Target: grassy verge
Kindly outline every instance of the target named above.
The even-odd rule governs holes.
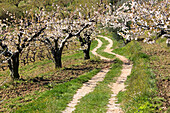
[[[105,31],[100,34],[111,38],[114,43],[113,48],[115,53],[117,53],[125,56],[134,62],[134,63],[131,76],[128,77],[128,81],[125,83],[129,85],[127,88],[126,92],[120,92],[118,96],[123,108],[125,112],[129,113],[134,112],[148,113],[153,112],[169,112],[169,104],[168,100],[169,98],[167,95],[169,94],[168,81],[169,67],[167,62],[169,61],[169,49],[166,45],[166,39],[164,39],[160,38],[157,42],[157,43],[152,45],[143,43],[133,42],[124,47],[123,48],[123,43],[115,34],[108,31],[109,30],[103,30]]]
[[[90,79],[96,74],[100,71],[100,69],[96,69],[92,71],[79,77],[78,78],[62,84],[57,85],[51,90],[47,91],[41,95],[38,99],[31,103],[29,103],[29,104],[17,109],[15,112],[17,113],[34,112],[61,112],[59,111],[64,110],[67,105],[72,99],[73,95],[76,93],[77,89],[81,87],[83,83],[88,81]]]
[[[91,45],[90,51],[92,51],[96,46],[97,48],[98,42],[97,40],[93,40],[92,44]],[[97,58],[96,57],[98,56],[96,56],[90,52],[90,56],[93,57]],[[100,58],[98,58],[98,59],[99,59]]]
[[[128,90],[121,92],[118,95],[119,102],[121,103],[123,110],[127,113],[136,113],[138,112],[143,113],[160,112],[158,111],[162,109],[158,109],[158,108],[160,105],[156,102],[158,98],[156,97],[157,91],[156,83],[155,74],[153,74],[149,64],[150,56],[147,55],[141,51],[142,49],[140,43],[133,41],[129,43],[129,44],[122,48],[116,49],[115,48],[114,52],[125,56],[131,60],[133,61],[133,67],[131,75],[128,78],[126,82],[126,84],[129,86],[125,88]]]
[[[170,67],[168,62],[170,61],[170,51],[169,47],[167,47],[166,43],[166,39],[162,38],[158,39],[156,44],[151,44],[153,45],[142,43],[142,51],[147,54],[150,55],[150,65],[153,70],[153,71],[156,76],[158,90],[158,96],[155,102],[161,106],[157,108],[162,110],[161,112],[169,113],[170,111],[169,95],[170,90],[169,83],[170,77],[169,75],[170,71]]]
[[[75,113],[102,113],[106,112],[106,110],[108,102],[109,99],[111,94],[112,94],[111,90],[108,86],[111,82],[115,82],[116,81],[115,77],[118,77],[120,75],[122,66],[122,62],[120,60],[116,59],[112,65],[112,67],[108,73],[106,75],[104,81],[100,82],[99,82],[94,91],[88,94],[80,100],[80,102],[76,107]]]

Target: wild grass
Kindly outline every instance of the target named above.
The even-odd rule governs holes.
[[[92,51],[96,46],[97,48],[98,43],[97,40],[93,40],[91,46],[90,51]],[[90,52],[90,56],[93,57],[97,58],[96,57],[96,56]]]
[[[100,31],[102,32],[98,35],[106,36],[112,40],[113,41],[113,45],[111,49],[113,49],[120,48],[124,46],[122,38],[121,40],[120,37],[116,35],[116,33],[108,31],[107,29],[104,29]]]
[[[38,93],[39,97],[38,99],[34,101],[27,105],[22,106],[24,107],[18,108],[18,110],[14,112],[49,112],[49,113],[54,112],[59,112],[62,110],[64,110],[68,103],[72,98],[76,91],[76,90],[82,86],[82,83],[87,82],[93,76],[97,73],[98,73],[100,69],[96,69],[92,71],[81,76],[74,80],[61,84],[54,86],[54,88],[52,90],[44,92],[45,93]],[[75,64],[79,65],[82,61],[83,63],[82,57],[83,59],[83,52],[81,51],[77,51],[70,55],[66,53],[67,54],[64,54],[62,59],[63,63],[65,62],[72,61],[74,58],[74,66]],[[94,40],[91,46],[91,50],[95,48],[97,46],[97,42],[95,41]],[[52,62],[47,60],[46,63],[45,63],[43,61],[42,66],[46,66],[45,64],[49,64],[47,66],[49,66]],[[92,54],[90,52],[91,58],[91,60],[96,60],[96,57]],[[46,74],[50,74],[48,71],[47,73],[43,73]],[[77,60],[77,59],[81,59],[82,60]],[[52,70],[51,74],[53,72]],[[39,62],[37,65],[38,66]],[[59,71],[61,71],[60,69]],[[27,67],[26,68],[27,70]]]
[[[12,13],[16,13],[17,18],[18,17],[22,15],[22,11],[14,5],[13,5],[9,3],[0,3],[0,18],[6,18],[7,16],[6,17],[4,10],[3,12],[3,8],[8,11]]]
[[[116,80],[115,76],[116,77],[118,77],[120,75],[122,67],[122,62],[120,60],[116,59],[112,65],[112,66],[110,70],[106,75],[104,81],[98,83],[98,85],[96,86],[94,91],[88,94],[80,100],[80,102],[76,107],[76,109],[74,113],[105,113],[107,109],[106,110],[108,102],[110,97],[112,93],[111,89],[107,86],[111,83],[115,82]]]
[[[37,112],[35,111],[42,112],[59,112],[62,110],[64,110],[67,105],[70,100],[71,102],[71,100],[77,89],[81,87],[83,83],[87,81],[87,78],[86,80],[82,79],[75,79],[74,82],[70,82],[72,81],[62,84],[58,85],[50,91],[48,91],[44,94],[38,99],[36,101],[29,104],[23,107],[19,108],[16,112]],[[121,68],[121,66],[117,66],[121,64],[120,61],[116,60],[114,65],[112,69],[114,69],[114,70],[109,72],[109,73],[105,79],[105,82],[99,86],[95,93],[98,92],[99,88],[101,90],[101,96],[99,96],[97,97],[102,98],[106,101],[105,102],[102,99],[100,100],[104,103],[105,103],[105,107],[108,102],[109,97],[111,93],[110,88],[106,88],[103,92],[101,89],[105,88],[104,87],[104,86],[108,87],[107,85],[112,81],[114,76],[119,75],[118,71],[120,71],[121,70],[117,68]],[[96,45],[97,47],[97,43],[95,40],[91,48],[92,50]],[[99,68],[93,75],[87,74],[86,77],[91,76],[89,79],[99,71]],[[108,94],[107,98],[104,98],[102,96],[106,95],[106,91],[107,90]],[[114,75],[113,73],[115,72],[116,74]]]
[[[49,75],[54,74],[57,70],[55,68],[54,64],[51,60],[47,59],[45,59],[41,61],[39,60],[36,61],[28,64],[24,66],[25,65],[20,64],[19,71],[21,77],[25,79],[29,79],[33,77],[41,77],[45,75]],[[76,46],[76,48],[73,44],[70,49],[72,50],[65,50],[63,55],[62,56],[62,61],[63,67],[68,66],[68,64],[71,65],[75,64],[79,64],[83,62],[84,62],[83,57],[83,52],[79,50],[79,46]],[[6,79],[6,78],[10,78],[9,75],[10,74],[9,70],[3,71],[0,70],[0,82]],[[92,43],[91,48],[91,50],[95,47],[97,43],[95,42],[96,43]],[[91,59],[96,59],[96,57],[94,55],[90,53]]]

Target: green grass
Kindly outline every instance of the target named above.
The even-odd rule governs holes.
[[[120,44],[113,38],[112,39],[114,43],[113,48],[117,48],[113,52],[120,54],[128,58],[133,61],[133,67],[131,75],[127,78],[126,84],[128,85],[127,90],[118,94],[118,98],[124,111],[128,113],[138,112],[142,113],[146,113],[155,112],[160,105],[154,102],[160,101],[162,99],[156,97],[157,92],[156,91],[156,86],[155,75],[153,74],[149,64],[150,56],[147,55],[141,52],[142,47],[141,47],[140,43],[136,42],[132,42],[125,46],[120,48]],[[96,74],[100,71],[100,69],[96,69],[68,82],[63,83],[57,85],[52,89],[43,93],[37,93],[39,96],[39,98],[24,106],[21,104],[22,107],[17,108],[16,113],[20,113],[31,112],[31,113],[38,112],[47,112],[51,113],[56,112],[60,112],[66,108],[67,104],[71,101],[73,96],[76,92],[82,85],[82,84],[90,79]],[[108,84],[115,82],[117,77],[121,74],[122,63],[120,60],[116,59],[112,66],[111,70],[107,73],[105,79],[96,86],[95,90],[87,95],[81,99],[79,104],[76,107],[75,113],[101,113],[106,112],[108,101],[112,93],[110,87],[109,89]],[[39,65],[47,66],[52,65],[52,62],[47,60],[48,61],[34,63],[36,65],[31,64],[27,66],[23,72],[23,73],[27,74],[35,71],[36,70],[42,68]],[[83,62],[76,59],[84,57],[82,51],[79,51],[69,56],[66,53],[63,57],[63,61],[66,62],[73,58],[76,63]],[[108,43],[107,41],[102,38],[99,38],[103,43],[102,47],[97,51],[99,54],[108,58],[114,58],[115,56],[109,54],[104,52],[103,51]],[[97,46],[97,41],[93,41],[91,46],[91,50]],[[90,53],[93,59],[99,58]],[[47,74],[51,73],[50,70],[42,74]],[[11,101],[12,102],[16,100],[21,99],[19,97]],[[111,38],[113,36],[110,34],[106,34]],[[30,96],[27,98],[30,99]]]
[[[146,55],[147,54],[141,52],[142,48],[138,42],[132,41],[132,42],[125,46],[125,47],[117,49],[114,50],[114,52],[125,56],[131,60],[133,61],[133,66],[131,74],[128,78],[126,82],[126,84],[129,86],[125,88],[128,89],[124,92],[120,92],[118,95],[119,102],[121,103],[123,110],[127,113],[138,113],[136,112],[145,113],[156,112],[156,110],[159,105],[154,104],[157,92],[155,75],[153,73],[150,67],[149,60],[150,60],[150,56]]]
[[[83,75],[82,75],[76,79],[70,81],[65,83],[56,85],[52,90],[47,91],[42,94],[41,95],[38,99],[31,103],[29,103],[29,104],[17,109],[15,112],[17,113],[34,112],[50,112],[48,113],[55,112],[61,112],[59,111],[64,110],[67,105],[72,99],[73,95],[76,93],[77,89],[81,87],[83,83],[88,81],[90,79],[96,74],[100,71],[100,69],[96,69],[92,71]]]
[[[104,31],[103,29],[99,35],[106,36],[112,40],[113,42],[112,50],[113,49],[119,48],[123,47],[124,43],[123,42],[121,38],[120,40],[120,36],[119,38],[114,32],[109,32],[108,30],[104,29]]]
[[[82,85],[83,83],[88,81],[93,76],[98,72],[99,72],[99,69],[95,69],[95,70],[74,80],[55,86],[52,90],[48,91],[44,92],[46,93],[41,94],[39,98],[33,102],[20,108],[18,108],[16,112],[60,112],[65,109],[65,108],[70,101],[71,101],[73,96],[76,92]],[[98,94],[97,98],[96,98],[97,100],[100,99],[100,101],[98,109],[101,109],[102,107],[101,106],[105,105],[105,107],[101,110],[103,111],[105,111],[106,106],[110,97],[111,92],[109,86],[108,88],[108,83],[113,82],[113,77],[120,75],[121,63],[119,60],[116,60],[112,67],[111,71],[107,74],[105,79],[103,83],[102,81],[97,87],[93,93]],[[97,46],[97,41],[93,41],[91,48],[91,50],[95,47]],[[80,52],[79,51],[77,55],[72,55],[74,58],[79,56]],[[93,58],[91,59],[95,58],[95,56],[91,54]],[[67,57],[63,60],[69,59],[69,57]],[[100,94],[98,93],[99,89],[101,91]],[[102,91],[101,89],[106,89]],[[107,55],[105,54],[104,54],[105,56]],[[105,45],[107,44],[106,42]],[[106,93],[107,91],[107,95]],[[104,95],[104,99],[103,97]]]
[[[64,55],[63,56],[62,61],[69,60],[72,58],[76,59],[79,58],[83,58],[83,53],[80,51],[75,51],[77,52],[71,55],[66,55],[68,54]]]
[[[15,13],[17,17],[18,17],[22,15],[22,13],[21,9],[18,8],[14,5],[7,3],[0,3],[0,18],[6,18],[7,17],[4,12],[3,9],[3,8],[7,11],[12,12],[10,13]]]
[[[15,98],[12,98],[8,100],[5,100],[6,104],[2,107],[7,107],[8,108],[8,112],[12,112],[12,108],[16,109],[14,108],[19,107],[26,105],[25,104],[27,103],[21,102],[17,102],[22,100],[23,101],[29,101],[29,102],[34,100],[40,95],[42,94],[38,91],[35,91],[34,93],[24,96],[25,97],[19,96]]]
[[[104,50],[109,43],[108,41],[103,38],[99,37],[98,37],[103,43],[101,47],[97,50],[97,53],[101,55],[101,56],[105,56],[106,58],[110,58],[111,59],[115,58],[115,55],[114,55],[104,52]]]
[[[115,77],[118,77],[121,73],[122,66],[122,62],[120,60],[116,59],[112,65],[112,67],[108,73],[106,75],[104,81],[100,82],[99,83],[95,88],[96,89],[92,92],[88,94],[80,100],[80,102],[76,107],[75,113],[105,113],[106,111],[107,106],[109,99],[111,96],[112,92],[110,88],[108,86],[109,84],[114,82],[116,81]]]

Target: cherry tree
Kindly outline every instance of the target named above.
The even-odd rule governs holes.
[[[103,5],[103,1],[100,1],[100,3],[93,4],[93,2],[90,7],[88,5],[90,4],[86,4],[82,5],[82,3],[79,8],[77,10],[79,18],[80,20],[81,18],[82,23],[86,23],[91,22],[88,24],[90,24],[88,28],[86,29],[81,33],[77,36],[77,37],[79,41],[81,46],[81,50],[82,50],[84,54],[84,58],[85,60],[90,59],[90,49],[91,43],[94,38],[96,35],[98,31],[97,32],[98,19],[102,13],[103,11],[103,9],[101,5]]]
[[[166,1],[162,1],[160,2],[156,1],[146,2],[140,2],[132,1],[131,5],[132,9],[131,15],[132,21],[131,27],[135,29],[131,32],[138,33],[136,32],[141,32],[141,34],[139,35],[147,34],[147,39],[145,39],[146,42],[150,41],[148,40],[150,39],[155,36],[155,37],[153,40],[153,42],[162,36],[169,38],[170,37],[169,33],[170,29],[170,10],[169,8],[170,2]]]
[[[10,21],[9,22],[8,18],[5,20],[0,20],[0,34],[1,32],[0,39],[0,57],[2,58],[0,64],[7,63],[10,71],[11,72],[10,76],[14,79],[18,79],[20,78],[18,70],[19,70],[20,56],[23,52],[28,52],[27,49],[31,45],[35,38],[36,38],[41,35],[41,34],[46,28],[46,26],[43,21],[44,17],[40,19],[41,15],[42,16],[41,12],[39,15],[35,16],[30,12],[26,12],[26,15],[29,15],[20,19],[16,18],[15,15],[12,14],[7,11],[7,13],[10,17]],[[29,17],[32,15],[32,18]]]
[[[157,2],[159,1],[153,1],[149,2],[140,0],[137,1],[133,0],[131,1],[125,2],[125,3],[114,11],[112,15],[107,15],[109,14],[104,15],[105,20],[102,20],[103,25],[110,27],[111,27],[121,36],[126,39],[125,44],[134,39],[136,40],[143,41],[149,43],[155,43],[155,39],[156,41],[159,37],[164,36],[168,38],[167,40],[169,40],[169,24],[170,20],[169,15],[169,2],[167,1]],[[144,36],[145,34],[146,38],[137,38],[143,36]]]
[[[82,50],[84,54],[84,58],[85,60],[90,59],[90,49],[91,43],[93,39],[95,36],[95,29],[97,29],[93,26],[94,27],[90,27],[85,30],[80,34],[77,36],[81,44],[81,50]]]
[[[120,36],[120,37],[123,41],[125,45],[128,41],[128,37],[125,42],[124,38],[126,38],[122,35],[127,34],[126,31],[129,30],[129,24],[131,20],[128,15],[129,14],[124,13],[125,10],[129,10],[129,7],[124,5],[123,5],[115,10],[114,13],[113,11],[111,15],[110,10],[112,9],[108,8],[111,6],[107,5],[106,8],[107,6],[106,12],[103,16],[102,14],[99,19],[103,27],[106,28],[112,29],[113,32]]]
[[[58,5],[56,9],[56,11],[52,11],[52,12],[48,14],[48,16],[50,19],[47,23],[47,27],[43,35],[38,39],[39,41],[44,43],[46,47],[50,50],[50,54],[53,56],[49,58],[55,63],[55,68],[61,68],[62,66],[61,58],[62,56],[63,49],[70,38],[77,36],[79,36],[81,32],[82,32],[91,25],[91,22],[89,21],[85,21],[82,19],[78,18],[78,17],[75,12],[71,13],[72,14],[67,14],[67,15],[63,13],[63,8],[61,12],[61,9]],[[65,9],[66,11],[67,13],[67,9]]]

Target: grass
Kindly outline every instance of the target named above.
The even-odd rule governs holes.
[[[164,101],[164,99],[157,96],[157,91],[155,75],[150,67],[151,56],[146,55],[142,50],[143,46],[142,47],[140,43],[133,41],[128,44],[124,47],[121,47],[122,43],[119,43],[116,39],[112,38],[113,34],[103,33],[103,35],[108,35],[112,39],[114,43],[113,48],[115,48],[114,52],[121,55],[125,56],[133,61],[133,67],[131,75],[128,78],[126,82],[127,86],[126,91],[118,93],[118,100],[121,105],[122,109],[127,113],[144,113],[161,112],[161,105],[160,101]],[[60,112],[66,108],[67,104],[71,101],[73,96],[76,92],[82,85],[85,82],[92,78],[95,74],[99,72],[100,69],[96,69],[79,77],[73,80],[60,84],[55,85],[51,90],[40,93],[36,92],[38,99],[31,98],[31,95],[28,95],[26,99],[32,99],[32,102],[26,105],[20,103],[16,106],[21,106],[14,112],[18,113],[33,112]],[[122,62],[116,59],[115,62],[112,66],[111,70],[107,73],[105,79],[96,86],[95,90],[87,95],[81,99],[79,104],[76,107],[75,113],[101,113],[106,112],[107,105],[111,94],[111,90],[108,86],[108,84],[115,81],[116,77],[120,75]],[[22,73],[28,75],[38,70],[43,66],[47,68],[53,62],[47,61],[37,62],[36,66],[29,64],[32,66],[22,67],[26,69]],[[82,53],[83,52],[79,51],[71,55],[65,54],[63,57],[63,61],[66,63],[73,59],[75,61],[73,65],[78,65],[77,63],[83,62],[83,60],[76,60],[83,57]],[[113,58],[115,57],[104,52],[103,51],[108,43],[107,41],[100,37],[103,43],[102,47],[97,51],[101,55],[109,58]],[[22,98],[21,96],[11,100],[11,105],[10,103],[11,109],[15,104],[13,102]],[[97,46],[97,41],[93,41],[91,48],[92,49]],[[41,77],[45,74],[50,74],[51,70],[50,69],[44,73],[40,73]],[[94,56],[91,54],[93,59],[100,59]],[[42,66],[39,66],[40,63]]]
[[[79,104],[76,107],[76,111],[75,109],[74,113],[102,113],[106,112],[107,105],[110,97],[111,97],[112,92],[110,88],[107,86],[111,83],[115,82],[116,80],[115,76],[116,77],[118,77],[121,73],[122,65],[122,61],[116,59],[112,65],[112,67],[108,73],[106,74],[105,79],[101,82],[99,82],[97,86],[96,86],[94,91],[88,94],[81,99]],[[99,38],[103,43],[102,47],[97,50],[97,53],[105,57],[109,58],[113,58],[116,56],[103,52],[103,51],[109,43],[110,42],[108,42],[102,38]]]
[[[100,69],[96,69],[79,77],[78,78],[65,83],[56,85],[52,90],[47,91],[42,94],[41,95],[38,99],[31,103],[22,107],[17,109],[15,112],[16,113],[35,112],[61,112],[59,111],[64,110],[67,105],[72,99],[73,95],[76,93],[77,89],[81,87],[83,83],[88,81],[90,79],[97,73],[101,70]]]
[[[108,101],[112,93],[111,89],[107,86],[111,83],[112,81],[112,83],[116,81],[115,77],[118,77],[120,75],[122,66],[122,62],[120,60],[116,59],[112,65],[112,67],[108,73],[106,75],[104,81],[98,83],[98,85],[96,86],[94,91],[88,94],[80,100],[80,102],[76,107],[75,113],[102,113],[106,112],[106,108],[107,108]]]
[[[38,77],[36,76],[40,77],[45,75],[52,74],[56,72],[54,64],[51,60],[45,59],[41,61],[37,61],[33,63],[28,63],[30,64],[23,66],[24,65],[20,65],[19,72],[22,78],[27,79],[34,77]],[[67,54],[63,55],[62,60],[63,65],[65,66],[69,63],[66,63],[71,60],[73,60],[73,61],[72,65],[73,63],[77,64],[75,63],[80,63],[84,61],[80,58],[83,58],[83,56],[81,52],[82,51],[76,51],[75,53],[71,54]],[[9,72],[10,74],[9,70],[5,70],[7,71],[2,72],[4,71],[0,71],[0,74],[4,75],[4,77],[7,76],[9,76]],[[77,60],[78,59],[80,60]]]
[[[8,16],[5,16],[5,11],[4,13],[3,8],[8,11],[12,13],[15,13],[17,17],[21,16],[22,15],[22,11],[14,5],[7,3],[0,3],[0,18],[5,18]]]
[[[149,60],[150,60],[150,56],[147,55],[141,51],[142,49],[140,43],[133,41],[132,42],[125,46],[125,47],[117,49],[114,50],[114,52],[125,56],[131,60],[133,61],[133,68],[131,74],[128,78],[126,82],[126,84],[129,86],[125,88],[128,90],[121,92],[118,95],[119,102],[121,103],[123,110],[127,113],[138,113],[136,112],[144,113],[157,112],[157,107],[159,107],[160,106],[153,103],[155,102],[154,99],[156,98],[157,92],[156,82],[155,75],[150,67]]]
[[[97,47],[98,43],[98,41],[97,40],[93,40],[92,44],[91,45],[90,51],[91,51],[96,47]],[[90,52],[90,56],[95,57],[97,56],[94,55]]]
[[[169,95],[169,87],[168,89],[169,84],[168,79],[170,79],[169,72],[170,74],[170,70],[168,62],[169,62],[170,50],[168,46],[167,48],[166,42],[166,38],[162,38],[158,39],[156,44],[151,45],[146,44],[142,44],[143,48],[142,47],[142,51],[150,55],[150,66],[153,70],[156,76],[158,90],[158,98],[157,96],[154,100],[157,105],[159,105],[160,106],[156,108],[158,109],[162,109],[161,112],[167,112],[169,113],[170,109],[168,99],[169,101],[168,93]]]
[[[123,43],[122,39],[119,38],[114,32],[110,32],[106,29],[101,30],[101,33],[98,35],[106,36],[112,40],[113,41],[113,45],[111,49],[114,49],[123,47],[124,43]]]
[[[19,72],[21,77],[25,79],[28,79],[34,77],[41,77],[45,75],[51,75],[55,73],[56,71],[54,64],[51,60],[45,59],[41,61],[37,61],[33,63],[30,63],[24,66],[22,65],[20,65]],[[78,47],[73,47],[73,50],[70,50],[69,53],[67,51],[66,54],[63,54],[62,59],[63,67],[67,66],[69,62],[69,65],[78,64],[82,63],[83,61],[84,63],[83,56],[83,52],[81,51],[77,51],[78,49]],[[2,81],[6,78],[4,77],[8,77],[10,73],[9,70],[5,70],[7,71],[0,71],[0,77],[3,77],[1,78],[0,79],[0,81]],[[95,40],[94,43],[91,44],[91,51],[95,46],[96,48],[97,44]],[[95,56],[91,53],[90,52],[91,59],[96,59],[96,56]]]
[[[117,97],[118,97],[119,104],[120,102],[121,104],[122,109],[123,107],[124,112],[129,113],[146,113],[157,112],[161,112],[161,105],[160,101],[164,101],[163,98],[158,97],[157,94],[156,77],[150,65],[151,56],[145,54],[142,50],[145,46],[142,46],[140,43],[133,41],[127,45],[123,47],[122,46],[123,44],[121,40],[117,41],[115,37],[114,39],[114,34],[106,31],[100,35],[103,35],[108,37],[112,39],[114,43],[114,48],[113,52],[124,56],[133,61],[133,67],[132,72],[130,76],[128,76],[126,83],[128,86],[126,87],[126,91],[122,92],[119,93]],[[160,43],[162,40],[158,42]]]
[[[77,78],[77,79],[67,82],[63,84],[60,84],[56,86],[51,90],[46,92],[39,97],[38,99],[33,102],[18,109],[16,112],[45,112],[43,111],[50,112],[59,112],[62,110],[64,110],[68,103],[76,92],[76,90],[82,86],[82,82],[83,83],[89,80],[94,75],[100,70],[98,69],[99,70],[95,70],[94,73],[84,75],[84,77],[87,77],[89,78],[84,79],[82,76],[82,79]],[[111,71],[107,74],[105,79],[103,83],[102,81],[97,87],[93,93],[98,94],[97,98],[96,98],[97,100],[100,99],[101,105],[99,105],[98,109],[102,108],[102,107],[104,103],[105,107],[106,109],[106,104],[108,103],[108,100],[110,97],[111,92],[109,87],[108,86],[108,85],[112,80],[113,82],[113,77],[116,76],[120,75],[121,63],[119,60],[115,60],[115,64],[112,67]],[[92,45],[91,46],[91,50],[98,45],[97,41],[93,41]],[[74,54],[70,57],[75,58],[80,56],[80,52],[76,53],[78,54]],[[108,43],[104,42],[103,49],[102,48],[99,52],[103,50]],[[64,61],[71,58],[66,56],[65,58],[64,56]],[[103,53],[104,56],[108,57],[110,54]],[[99,89],[101,91],[99,95],[98,93]],[[94,59],[95,56],[91,54],[91,55]],[[106,97],[108,98],[103,98],[103,96]],[[102,91],[101,89],[106,89]],[[103,109],[103,110],[107,110],[105,109]],[[107,88],[105,88],[106,86]],[[107,91],[107,95],[106,93]],[[113,59],[113,56],[112,57]],[[114,73],[116,74],[113,74]],[[88,76],[91,76],[89,77]]]
[[[7,107],[8,105],[8,112],[12,112],[12,109],[15,109],[15,107],[20,107],[25,105],[27,103],[23,102],[17,102],[22,100],[23,101],[29,102],[34,100],[38,98],[36,97],[40,97],[38,96],[42,94],[41,93],[40,91],[34,91],[36,92],[27,95],[23,97],[21,96],[15,97],[17,98],[12,98],[8,100],[4,100],[6,101],[6,105],[5,103],[3,107]]]

